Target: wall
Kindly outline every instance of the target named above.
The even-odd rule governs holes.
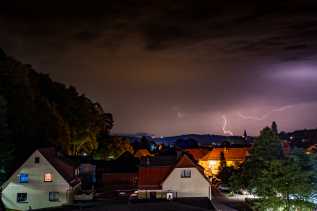
[[[210,184],[199,171],[195,168],[174,168],[174,169],[171,173],[165,180],[162,185],[162,189],[165,191],[169,190],[177,192],[177,197],[206,197],[211,198],[210,195]],[[190,169],[191,171],[191,177],[189,178],[181,178],[181,171],[184,169]]]
[[[48,207],[53,207],[60,206],[67,203],[70,195],[67,191],[70,187],[68,183],[64,179],[38,151],[35,151],[25,163],[14,173],[6,184],[8,184],[2,192],[2,200],[4,204],[7,208],[18,210],[27,210],[31,207],[32,209],[36,209]],[[17,203],[17,192],[27,192],[27,203]],[[29,183],[19,183],[18,175],[21,173],[29,173]],[[49,192],[59,192],[59,201],[55,202],[49,201]],[[44,182],[44,173],[52,173],[53,177],[53,182]],[[35,157],[40,157],[40,163],[36,164],[34,161]]]

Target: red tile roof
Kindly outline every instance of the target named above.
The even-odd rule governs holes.
[[[53,148],[42,148],[37,150],[48,160],[48,162],[52,164],[52,165],[63,177],[71,186],[74,186],[80,183],[80,179],[74,175],[75,170],[78,166],[74,164],[71,164],[64,159],[58,156],[56,150]]]
[[[197,161],[208,153],[209,151],[208,149],[198,148],[188,148],[190,149],[186,149],[185,152],[192,156],[195,161]]]
[[[224,156],[226,160],[244,160],[247,155],[248,155],[249,149],[249,148],[244,147],[242,148],[215,148],[210,152],[200,159],[200,160],[204,161],[211,160],[219,160],[222,152],[224,153]]]
[[[139,179],[138,183],[139,189],[161,189],[161,184],[164,180],[169,174],[172,171],[173,167],[172,165],[168,166],[152,166],[140,167],[139,170]]]
[[[188,156],[184,154],[178,161],[176,165],[175,164],[175,168],[185,168],[196,167],[196,165]]]

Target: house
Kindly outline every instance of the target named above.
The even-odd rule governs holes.
[[[212,197],[211,184],[208,178],[204,174],[204,169],[197,164],[185,153],[178,161],[172,170],[169,174],[164,180],[162,184],[162,190],[164,191],[171,192],[175,193],[177,198],[206,198],[211,199]]]
[[[14,210],[25,210],[45,208],[52,207],[56,207],[72,203],[74,193],[81,185],[80,179],[78,178],[79,170],[78,166],[70,163],[66,158],[59,154],[52,148],[42,148],[34,151],[32,155],[23,163],[1,187],[2,192],[1,199],[6,208]]]
[[[130,152],[124,152],[120,157],[115,160],[107,161],[95,161],[96,168],[97,184],[97,190],[103,191],[107,189],[108,190],[116,191],[121,190],[136,190],[137,188],[138,172],[138,168],[139,160],[133,156]]]
[[[154,156],[147,150],[149,149],[138,149],[134,155],[135,157],[141,159],[143,157]]]
[[[163,181],[168,175],[172,170],[177,160],[177,159],[176,155],[163,155],[165,156],[148,157],[141,159],[138,176],[138,189],[141,190],[145,190],[149,192],[152,190],[154,191],[163,189],[161,185]]]
[[[313,154],[317,153],[317,144],[314,144],[310,146],[306,149],[306,154]]]
[[[244,162],[244,161],[248,155],[249,149],[248,147],[232,148],[223,147],[221,148],[215,148],[199,160],[199,165],[203,167],[205,175],[210,176],[214,176],[218,174],[220,166],[222,153],[224,157],[227,166],[239,167],[240,164]]]
[[[139,186],[138,195],[139,199],[157,199],[180,198],[206,198],[211,199],[211,185],[208,179],[203,173],[203,169],[190,158],[187,154],[183,154],[179,159],[175,157],[167,159],[167,157],[163,157],[147,158],[139,170]]]

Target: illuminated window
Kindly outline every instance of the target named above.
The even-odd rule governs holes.
[[[21,173],[19,176],[19,183],[28,183],[29,182],[29,178],[28,174],[24,173]]]
[[[17,193],[17,202],[21,203],[26,202],[27,202],[27,193]]]
[[[52,182],[52,178],[53,180],[52,175],[51,173],[50,173],[45,173],[44,176],[44,182]]]
[[[181,171],[181,178],[190,178],[191,176],[191,170],[189,169],[185,169]]]
[[[59,201],[59,192],[49,192],[49,201]]]
[[[35,157],[34,162],[36,163],[40,163],[40,157]]]

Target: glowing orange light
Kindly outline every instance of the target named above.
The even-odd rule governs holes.
[[[44,176],[44,182],[52,182],[52,174],[50,173],[45,173]]]

